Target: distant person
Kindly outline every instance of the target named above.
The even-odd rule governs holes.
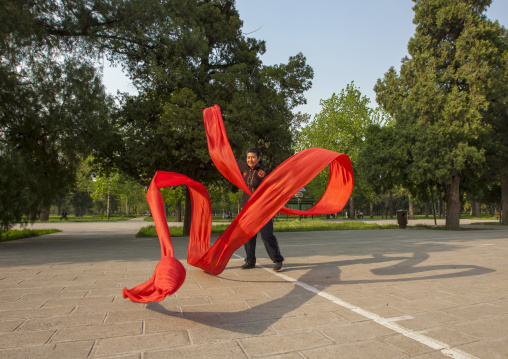
[[[60,220],[64,219],[68,221],[67,212],[64,210],[62,213],[61,218],[60,216]]]

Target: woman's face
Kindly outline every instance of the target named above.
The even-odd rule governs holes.
[[[249,167],[254,168],[258,165],[260,160],[261,160],[261,156],[257,157],[256,153],[250,152],[248,152],[246,161],[249,166]]]

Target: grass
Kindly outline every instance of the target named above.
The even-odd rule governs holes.
[[[499,220],[499,218],[494,217],[489,214],[484,214],[480,217],[474,217],[468,214],[461,214],[461,219]],[[294,221],[299,216],[287,215],[281,215],[279,214],[274,217],[274,223],[288,221]],[[410,220],[427,219],[433,220],[432,213],[427,216],[423,215],[416,215]],[[213,222],[225,222],[229,224],[230,220],[221,218],[223,216],[213,216]],[[372,219],[388,219],[397,220],[397,216],[394,214],[392,218],[379,215],[374,215]],[[313,217],[313,220],[327,220],[325,215],[318,215]],[[176,222],[175,216],[166,216],[167,222]],[[334,218],[330,218],[330,220],[343,219],[348,219],[344,216],[339,215]],[[153,218],[151,216],[147,216],[144,220],[148,222],[153,222]],[[445,215],[440,217],[436,215],[436,219],[446,219]],[[365,214],[363,219],[367,219],[371,219],[369,215]],[[310,215],[307,219],[311,219]],[[362,219],[354,219],[361,221]],[[182,218],[183,221],[183,215]]]
[[[221,217],[223,216],[213,216],[212,220],[214,221],[212,222],[222,222],[229,223],[232,221],[229,219],[225,219]],[[167,216],[166,219],[167,222],[176,222],[176,217],[174,216]],[[153,218],[152,216],[148,216],[144,218],[144,221],[149,222],[153,222]],[[183,220],[183,215],[182,217],[182,222]]]
[[[42,235],[54,233],[62,231],[55,229],[34,230],[28,229],[24,229],[22,230],[9,230],[4,232],[0,232],[0,242],[16,240],[26,238],[34,237]]]
[[[481,217],[479,217],[471,216],[470,214],[466,214],[462,213],[461,215],[461,219],[473,219],[492,220],[496,220],[496,216],[492,216],[489,214],[482,214]],[[499,213],[497,216],[497,220],[499,220]]]
[[[502,223],[498,222],[477,222],[473,224],[477,225],[503,225]]]
[[[355,222],[329,222],[317,220],[311,221],[301,220],[303,221],[292,220],[294,221],[274,222],[274,232],[289,232],[312,231],[325,231],[348,230],[359,230],[382,229],[393,229],[398,228],[398,225],[394,224],[379,225],[375,223]],[[154,225],[149,225],[151,226],[142,227],[135,237],[157,237],[156,229]],[[229,224],[213,225],[211,233],[217,235],[221,234],[225,231]],[[169,227],[170,232],[172,237],[176,237],[183,236],[183,227]],[[419,227],[424,227],[426,226],[419,225]]]
[[[472,216],[469,214],[462,213],[460,218],[463,219],[474,219],[481,220],[479,219],[486,220],[496,220],[496,216],[498,220],[499,218],[499,214],[495,216],[491,216],[490,214],[483,214],[479,217]],[[430,213],[427,218],[425,215],[416,215],[415,214],[414,219],[433,219],[433,217],[432,213]],[[445,216],[441,216],[441,218],[436,214],[436,218],[438,219],[443,219],[447,218]],[[396,218],[395,215],[394,218]]]
[[[68,222],[97,222],[108,221],[107,216],[105,215],[90,215],[75,217],[77,216],[68,215]],[[110,215],[109,221],[112,222],[129,220],[137,217],[140,215]],[[48,223],[65,222],[64,218],[60,221],[61,216],[50,216],[48,221],[43,223]]]

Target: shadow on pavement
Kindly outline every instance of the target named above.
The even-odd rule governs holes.
[[[392,257],[377,253],[368,258],[338,261],[314,264],[292,264],[284,267],[283,273],[290,276],[292,271],[308,270],[301,278],[293,278],[304,283],[313,283],[318,276],[321,290],[325,290],[328,285],[382,283],[401,282],[474,276],[495,272],[495,270],[474,265],[437,265],[419,266],[431,257],[426,252],[416,252],[411,256],[396,256]],[[263,333],[273,324],[289,313],[299,308],[317,295],[296,285],[289,293],[281,297],[252,307],[252,308],[236,312],[180,312],[169,310],[159,303],[149,303],[146,308],[153,311],[172,317],[183,318],[225,330],[254,335]],[[386,276],[403,275],[403,278],[384,278],[368,280],[342,280],[340,267],[358,264],[371,264],[393,262],[397,263],[384,267],[370,270],[375,276]],[[327,276],[323,278],[323,271],[337,274],[334,276]],[[244,282],[246,281],[225,278],[221,280]],[[447,271],[447,273],[429,274],[437,271]],[[427,274],[426,275],[414,277],[410,274]],[[335,272],[330,268],[335,267]],[[262,281],[267,283],[271,281]]]

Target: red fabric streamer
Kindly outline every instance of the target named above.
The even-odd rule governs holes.
[[[185,270],[182,264],[175,259],[169,231],[164,212],[162,196],[159,189],[183,184],[188,187],[191,199],[192,217],[187,258],[188,263],[216,275],[222,272],[235,251],[243,245],[267,223],[277,212],[295,215],[306,215],[329,214],[339,212],[346,205],[353,188],[354,179],[350,158],[346,155],[319,148],[311,148],[293,155],[269,174],[261,183],[239,214],[222,235],[210,246],[212,218],[211,204],[207,190],[203,185],[181,174],[157,171],[147,193],[147,197],[161,245],[161,258],[150,280],[131,289],[123,288],[123,296],[135,302],[150,302],[163,300],[165,296],[175,293],[185,280]],[[215,106],[203,110],[209,153],[218,170],[232,183],[247,193],[251,194],[242,177],[227,137],[219,106]],[[285,208],[284,204],[329,164],[330,171],[327,189],[320,200],[311,208],[303,211]]]

